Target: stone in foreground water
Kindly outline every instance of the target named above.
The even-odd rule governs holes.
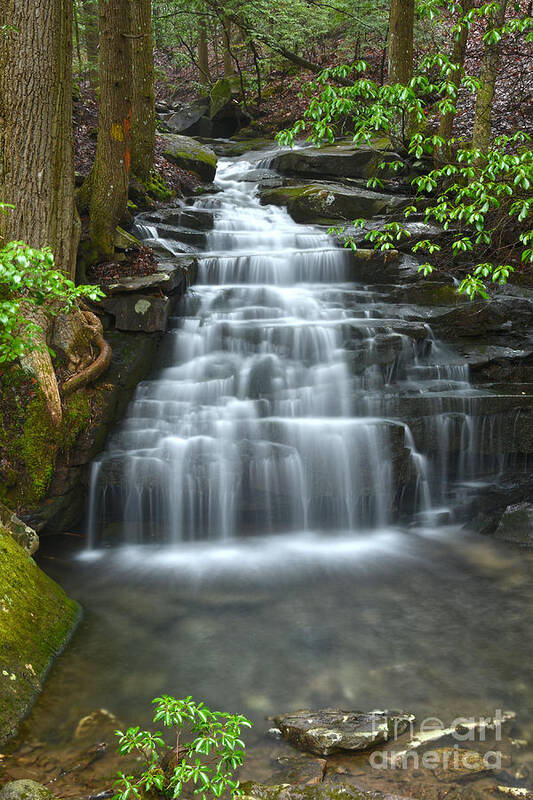
[[[399,712],[379,711],[364,712],[360,711],[348,711],[337,709],[323,709],[315,711],[303,710],[277,716],[275,720],[284,738],[297,747],[321,755],[329,755],[337,752],[366,750],[397,737],[406,731],[414,719],[414,715]]]

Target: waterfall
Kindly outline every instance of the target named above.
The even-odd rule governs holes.
[[[494,435],[485,422],[469,413],[475,398],[466,370],[455,356],[435,340],[429,328],[402,315],[401,308],[388,305],[372,290],[355,282],[353,254],[339,247],[321,228],[295,224],[284,209],[261,205],[255,184],[237,179],[252,163],[221,161],[216,180],[220,192],[202,198],[162,226],[138,222],[137,231],[170,253],[184,252],[177,244],[181,220],[195,213],[213,224],[203,235],[206,244],[199,252],[198,282],[183,299],[165,341],[166,364],[155,376],[139,385],[125,419],[92,469],[88,520],[90,547],[105,541],[116,543],[178,542],[294,531],[353,531],[386,527],[404,513],[427,512],[450,501],[450,478],[455,469],[461,482],[473,479],[481,468],[474,439]],[[435,443],[430,454],[422,453],[424,436]],[[412,417],[423,418],[418,430],[412,429]],[[168,236],[172,223],[177,231],[174,239]],[[460,438],[454,450],[449,443]]]

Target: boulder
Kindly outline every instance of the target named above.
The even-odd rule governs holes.
[[[0,800],[55,800],[55,795],[46,787],[30,779],[21,779],[5,784],[0,791]]]
[[[342,144],[320,148],[311,147],[287,151],[274,156],[269,166],[284,175],[292,175],[325,178],[329,177],[338,178],[368,178],[376,175],[385,178],[392,174],[391,170],[378,170],[378,165],[384,162],[390,162],[400,160],[400,156],[395,153],[377,150],[370,147],[360,147],[356,148],[351,144]]]
[[[414,715],[396,712],[380,711],[363,712],[359,711],[346,711],[338,709],[323,709],[318,711],[302,710],[277,716],[274,720],[284,737],[292,744],[306,751],[325,756],[338,752],[367,750],[405,732],[414,720]]]
[[[533,504],[528,502],[521,502],[516,504],[507,506],[501,518],[494,534],[495,538],[507,542],[522,544],[533,546]]]
[[[199,143],[191,138],[174,134],[165,134],[160,136],[163,146],[163,155],[167,160],[181,168],[197,174],[201,180],[211,182],[214,178],[216,173],[217,157],[213,151],[208,147]]]
[[[180,134],[191,136],[197,135],[204,136],[210,136],[212,127],[209,118],[209,102],[203,99],[187,103],[183,103],[181,107],[173,113],[166,115],[164,121],[168,129],[171,133]]]
[[[210,97],[210,115],[211,119],[216,119],[225,109],[228,104],[238,99],[240,92],[240,82],[238,76],[234,76],[226,78],[222,78],[216,81],[211,90]]]
[[[4,744],[16,731],[20,720],[28,711],[41,689],[47,672],[54,658],[61,651],[77,622],[79,608],[52,579],[39,569],[34,560],[17,544],[0,523],[0,745]],[[21,795],[3,794],[4,800],[18,799]],[[9,790],[15,792],[16,787]]]
[[[131,293],[133,294],[118,294],[109,296],[98,302],[99,308],[111,314],[115,319],[115,327],[122,331],[141,331],[146,333],[161,332],[166,331],[168,319],[171,311],[171,302],[169,297],[165,295],[160,296],[149,294]]]
[[[297,223],[332,224],[341,221],[350,221],[359,217],[369,218],[383,214],[389,214],[408,205],[409,197],[385,194],[358,187],[349,187],[338,184],[324,182],[322,183],[304,184],[268,189],[260,193],[261,204],[271,204],[287,207],[289,214]]]
[[[241,90],[240,82],[237,76],[219,79],[212,88],[210,96],[210,118],[213,124],[213,131],[211,135],[224,138],[232,136],[238,130],[249,123],[251,118],[243,109],[238,100]]]
[[[8,508],[0,503],[0,524],[23,549],[31,556],[39,549],[39,538],[36,532],[22,521]]]

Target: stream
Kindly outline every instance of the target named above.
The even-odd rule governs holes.
[[[300,708],[400,708],[423,717],[492,716],[499,709],[517,712],[509,736],[529,741],[533,735],[533,557],[465,530],[465,509],[475,507],[478,489],[496,481],[506,465],[498,447],[499,423],[478,413],[476,403],[488,394],[470,385],[468,368],[454,351],[435,339],[424,311],[389,302],[384,289],[358,281],[351,252],[337,246],[323,228],[295,224],[284,209],[260,204],[256,183],[245,177],[259,159],[220,160],[216,182],[220,192],[197,199],[191,209],[206,238],[199,250],[198,281],[182,300],[162,347],[162,364],[137,389],[124,420],[92,467],[86,546],[65,551],[63,542],[43,541],[41,564],[86,610],[72,643],[57,663],[22,733],[55,747],[68,740],[81,716],[103,706],[129,724],[150,724],[150,699],[161,693],[192,696],[215,708],[248,714],[256,725],[249,737],[249,776],[267,776],[274,755],[289,748],[267,737],[268,715]],[[146,240],[173,253],[173,236],[140,217],[138,227]],[[533,764],[533,750],[525,745],[512,755],[526,777]]]

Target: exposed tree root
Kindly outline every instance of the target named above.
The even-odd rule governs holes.
[[[112,350],[110,346],[103,336],[103,327],[101,322],[98,317],[87,309],[82,309],[82,314],[88,327],[92,329],[92,342],[99,350],[99,354],[95,360],[91,362],[88,366],[64,382],[61,388],[62,397],[64,397],[94,381],[107,369],[111,361],[112,354]]]

